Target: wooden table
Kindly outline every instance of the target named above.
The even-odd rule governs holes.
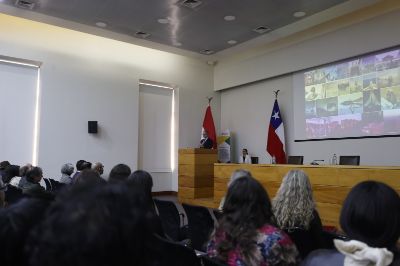
[[[227,185],[230,176],[233,171],[239,169],[245,169],[251,172],[256,179],[261,182],[267,191],[271,199],[275,196],[283,178],[288,171],[294,169],[300,169],[307,173],[310,179],[312,185],[314,198],[322,221],[324,225],[328,225],[339,226],[339,216],[343,201],[352,187],[361,181],[370,180],[376,180],[387,184],[394,188],[397,192],[400,192],[400,167],[351,166],[327,165],[314,166],[312,165],[275,165],[253,164],[220,164],[216,163],[214,166],[214,191],[213,206],[216,207],[227,190]]]

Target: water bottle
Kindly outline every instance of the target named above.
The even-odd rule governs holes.
[[[332,165],[336,165],[337,163],[337,156],[335,153],[332,158]]]
[[[276,164],[276,158],[277,157],[273,156],[272,155],[271,164]]]

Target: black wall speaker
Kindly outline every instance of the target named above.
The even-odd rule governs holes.
[[[93,134],[98,133],[98,122],[96,121],[88,121],[88,133]]]

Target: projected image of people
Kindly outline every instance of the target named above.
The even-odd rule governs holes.
[[[337,106],[338,106],[338,102],[337,97],[331,97],[333,98],[321,99],[316,101],[316,104],[317,116],[320,117],[334,116],[337,115],[338,111]]]
[[[380,90],[376,89],[376,90],[367,91],[363,92],[363,108],[364,112],[370,112],[379,111],[381,110],[380,95]]]
[[[311,118],[316,117],[316,101],[307,101],[305,104],[305,114],[306,118]]]
[[[305,120],[306,138],[356,137],[400,134],[400,48],[396,47],[345,60],[338,63],[320,67],[304,73],[304,79],[307,85],[304,89],[304,116],[300,118]]]
[[[343,80],[342,80],[338,82],[338,93],[339,97],[341,95],[346,95],[350,93],[349,84],[349,80],[347,79]]]
[[[361,92],[363,87],[363,85],[362,87],[363,82],[362,78],[358,77],[356,78],[351,78],[349,81],[349,87],[350,93],[352,93]]]
[[[400,74],[398,70],[399,69],[393,69],[391,70],[390,70],[378,72],[377,78],[378,82],[378,86],[379,88],[383,88],[395,86],[400,84]]]
[[[324,85],[323,83],[322,88],[325,92],[326,98],[334,97],[338,96],[338,83],[336,82],[330,82],[325,84]]]
[[[363,111],[363,94],[364,93],[360,92],[359,93],[355,93],[341,96],[338,97],[339,115],[355,114],[364,112]]]
[[[400,65],[400,50],[399,49],[385,53],[379,54],[375,56],[376,63],[376,70],[380,71],[399,67]]]
[[[363,113],[362,116],[362,122],[363,126],[362,128],[362,132],[367,135],[378,135],[383,133],[384,131],[384,125],[383,112],[379,112]]]
[[[395,86],[397,87],[393,87],[381,89],[381,102],[382,110],[400,109],[400,86]]]
[[[365,74],[373,72],[376,70],[375,67],[375,57],[373,54],[372,56],[368,56],[363,58],[362,57],[361,64],[362,73]]]
[[[361,59],[357,58],[359,59],[354,60],[349,62],[349,73],[350,77],[352,77],[361,75]]]
[[[341,79],[348,78],[349,76],[349,65],[346,61],[346,63],[342,63],[337,65],[336,68],[337,75],[337,79]]]
[[[371,74],[371,75],[364,76],[363,83],[363,90],[365,91],[369,90],[373,90],[377,89],[376,79],[376,75],[375,74]]]

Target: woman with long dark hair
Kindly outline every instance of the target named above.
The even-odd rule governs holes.
[[[287,234],[275,227],[274,217],[271,208],[271,203],[267,193],[260,183],[252,177],[243,177],[236,180],[229,186],[221,217],[219,221],[219,225],[213,233],[207,248],[208,255],[223,261],[229,265],[241,266],[246,265],[252,266],[261,265],[296,265],[298,261],[298,252],[295,246]]]

